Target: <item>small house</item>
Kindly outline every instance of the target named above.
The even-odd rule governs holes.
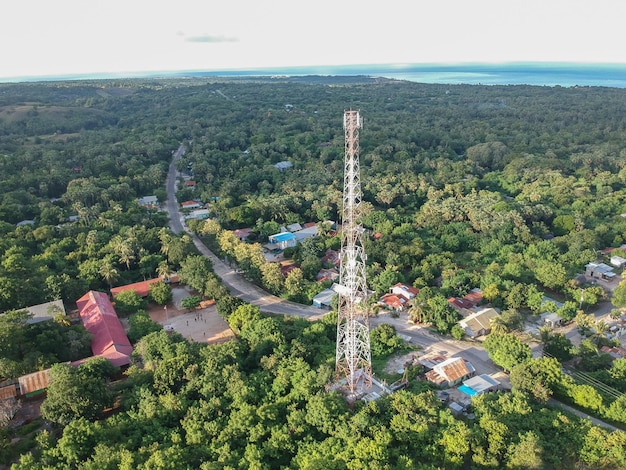
[[[387,293],[380,298],[379,303],[382,306],[390,310],[397,311],[403,311],[410,300],[400,294]]]
[[[191,212],[187,217],[187,218],[191,219],[204,220],[208,219],[210,216],[210,211],[207,209],[196,209]]]
[[[184,209],[196,209],[201,207],[201,205],[199,202],[192,200],[190,201],[186,201],[181,203],[181,207]]]
[[[611,280],[617,275],[613,272],[613,268],[603,263],[596,263],[590,262],[585,267],[585,275],[595,279]]]
[[[623,268],[626,264],[626,259],[622,257],[618,256],[611,256],[610,260],[610,264],[615,267],[619,268]]]
[[[110,291],[112,296],[114,297],[118,294],[125,291],[133,291],[143,298],[147,297],[149,293],[150,285],[158,282],[162,280],[161,278],[154,278],[149,280],[128,284],[112,288]]]
[[[274,167],[278,169],[282,172],[285,170],[293,167],[293,165],[291,162],[287,161],[282,161],[275,164]]]
[[[482,374],[475,377],[473,377],[463,382],[464,390],[468,391],[470,395],[480,395],[487,392],[493,391],[497,391],[501,383],[487,374]]]
[[[452,297],[448,299],[449,305],[458,311],[465,309],[467,310],[472,309],[478,305],[482,301],[483,297],[482,291],[477,288],[473,289],[461,298],[457,297]]]
[[[338,294],[336,289],[338,285],[334,283],[331,288],[325,290],[319,293],[314,297],[312,302],[315,307],[321,308],[325,307],[330,308],[332,303],[333,298]]]
[[[153,196],[145,196],[138,199],[138,202],[140,205],[148,208],[157,207],[159,203],[158,200],[157,196],[151,195]]]
[[[541,321],[546,325],[552,328],[563,325],[562,324],[562,318],[560,317],[555,313],[549,312],[547,312],[540,315]]]
[[[445,388],[450,387],[459,383],[463,380],[473,376],[475,373],[475,369],[471,363],[461,358],[458,357],[445,360],[445,361],[435,365],[430,371],[425,374],[427,380],[440,386]]]
[[[244,228],[240,229],[236,229],[233,233],[242,241],[247,241],[249,235],[252,231],[252,228]]]
[[[298,243],[308,238],[312,238],[318,234],[318,227],[319,226],[315,225],[307,228],[304,228],[298,231],[293,234],[296,238]]]
[[[500,315],[494,308],[486,308],[471,314],[465,318],[459,321],[459,325],[463,328],[467,336],[474,338],[486,335],[491,331],[490,320]]]
[[[411,286],[407,286],[406,284],[398,283],[390,288],[390,293],[404,296],[406,299],[411,300],[419,293],[419,289]]]

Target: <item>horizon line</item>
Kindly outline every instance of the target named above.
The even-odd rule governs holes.
[[[295,65],[252,67],[242,67],[203,69],[196,68],[186,69],[163,69],[157,70],[78,72],[0,77],[0,83],[14,83],[54,81],[123,79],[154,78],[165,78],[187,74],[205,74],[218,77],[222,76],[226,77],[235,74],[248,74],[252,76],[257,72],[256,76],[263,76],[274,75],[291,71],[306,70],[311,71],[305,75],[324,76],[342,75],[347,77],[356,73],[335,73],[342,69],[377,68],[385,68],[388,72],[412,68],[425,69],[431,68],[444,69],[508,67],[542,67],[555,69],[562,68],[626,68],[626,62],[583,62],[561,61],[515,61],[499,62],[487,61],[481,62],[469,61],[467,62],[399,62],[383,63]],[[321,68],[319,72],[314,71]],[[364,74],[370,76],[376,75]]]

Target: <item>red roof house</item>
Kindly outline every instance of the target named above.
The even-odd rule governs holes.
[[[110,291],[114,297],[121,292],[132,290],[134,291],[142,297],[147,297],[149,290],[149,286],[154,283],[161,281],[161,277],[139,282],[116,287],[112,288]]]
[[[106,293],[94,291],[89,291],[76,302],[82,322],[86,330],[90,332],[93,336],[91,345],[94,356],[101,356],[106,358],[115,366],[121,366],[130,364],[130,356],[133,349],[121,323]]]
[[[201,206],[201,204],[199,202],[195,201],[191,200],[193,201],[185,201],[181,203],[181,207],[184,209],[191,209],[200,208]]]
[[[449,298],[448,302],[451,306],[457,310],[466,309],[472,309],[478,305],[483,299],[483,295],[481,289],[473,289],[462,298],[454,297]]]
[[[384,295],[380,298],[379,303],[385,307],[397,311],[402,311],[407,304],[409,300],[405,296],[398,294],[389,293]]]
[[[419,293],[419,289],[402,283],[398,283],[390,288],[390,293],[401,295],[405,297],[410,300],[415,297]]]

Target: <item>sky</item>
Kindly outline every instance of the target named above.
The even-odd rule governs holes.
[[[2,9],[3,22],[0,26],[0,78],[50,75],[189,70],[245,70],[268,67],[368,64],[429,64],[547,62],[626,63],[623,23],[626,13],[626,2],[621,0],[387,0],[383,2],[340,0],[175,0],[108,0],[104,2],[88,0],[5,0]]]

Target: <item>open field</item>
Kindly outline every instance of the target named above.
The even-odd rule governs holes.
[[[181,285],[172,289],[173,297],[173,301],[167,305],[167,309],[160,306],[152,306],[147,310],[152,320],[160,324],[165,328],[178,332],[188,340],[210,344],[219,343],[227,341],[234,338],[234,334],[226,322],[217,314],[217,310],[215,304],[206,308],[189,311],[180,307],[180,301],[184,298],[194,293]]]

